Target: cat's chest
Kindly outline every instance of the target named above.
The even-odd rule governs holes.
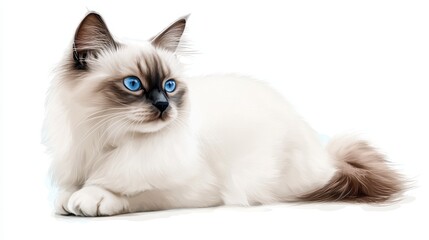
[[[121,179],[121,181],[115,181],[116,189],[126,189],[133,192],[137,191],[148,190],[140,187],[164,189],[179,185],[191,178],[195,176],[201,163],[198,154],[195,142],[191,135],[187,134],[170,134],[172,135],[161,136],[133,138],[122,140],[120,145],[110,153],[104,164],[103,169],[109,179]]]
[[[119,161],[141,167],[148,168],[160,167],[165,163],[174,164],[174,162],[182,162],[184,158],[188,155],[191,150],[182,138],[174,140],[171,138],[147,138],[137,139],[133,138],[124,140],[110,155],[110,158],[117,159],[122,159],[117,161]]]

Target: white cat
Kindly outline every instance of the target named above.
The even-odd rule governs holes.
[[[47,104],[47,116],[45,121],[46,143],[53,157],[51,170],[54,184],[59,189],[55,207],[56,213],[86,216],[100,216],[142,211],[189,207],[207,207],[225,204],[236,205],[250,205],[292,201],[339,201],[382,202],[396,197],[403,187],[402,178],[388,166],[382,155],[365,142],[351,138],[342,138],[332,141],[325,150],[315,133],[294,111],[281,95],[263,83],[249,78],[232,75],[217,75],[191,78],[183,75],[175,53],[186,25],[187,18],[181,18],[148,42],[137,44],[120,43],[114,40],[101,17],[95,13],[89,13],[78,27],[70,53],[66,55],[52,84]]]

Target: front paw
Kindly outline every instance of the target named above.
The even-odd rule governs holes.
[[[67,210],[75,215],[80,216],[107,216],[119,214],[128,212],[128,201],[124,198],[116,195],[109,191],[97,186],[89,186],[81,189],[72,194],[68,202]]]
[[[54,204],[55,213],[61,215],[69,215],[71,214],[69,210],[67,205],[70,198],[73,193],[73,191],[70,191],[64,190],[59,192],[55,201]]]

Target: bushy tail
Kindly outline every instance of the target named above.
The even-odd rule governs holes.
[[[354,202],[377,203],[397,199],[405,187],[405,182],[403,177],[393,169],[389,165],[384,156],[366,142],[349,138],[339,138],[328,144],[327,149],[338,165],[338,170],[336,174],[324,187],[302,196],[300,200],[311,201],[349,201]]]

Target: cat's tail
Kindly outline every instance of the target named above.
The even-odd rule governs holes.
[[[385,157],[365,141],[359,140],[349,137],[343,137],[332,141],[327,145],[327,150],[334,159],[337,165],[338,169],[336,173],[326,185],[321,188],[300,197],[301,200],[308,201],[345,201],[356,202],[375,203],[396,200],[407,186],[406,182],[403,176],[394,170],[385,159]]]

